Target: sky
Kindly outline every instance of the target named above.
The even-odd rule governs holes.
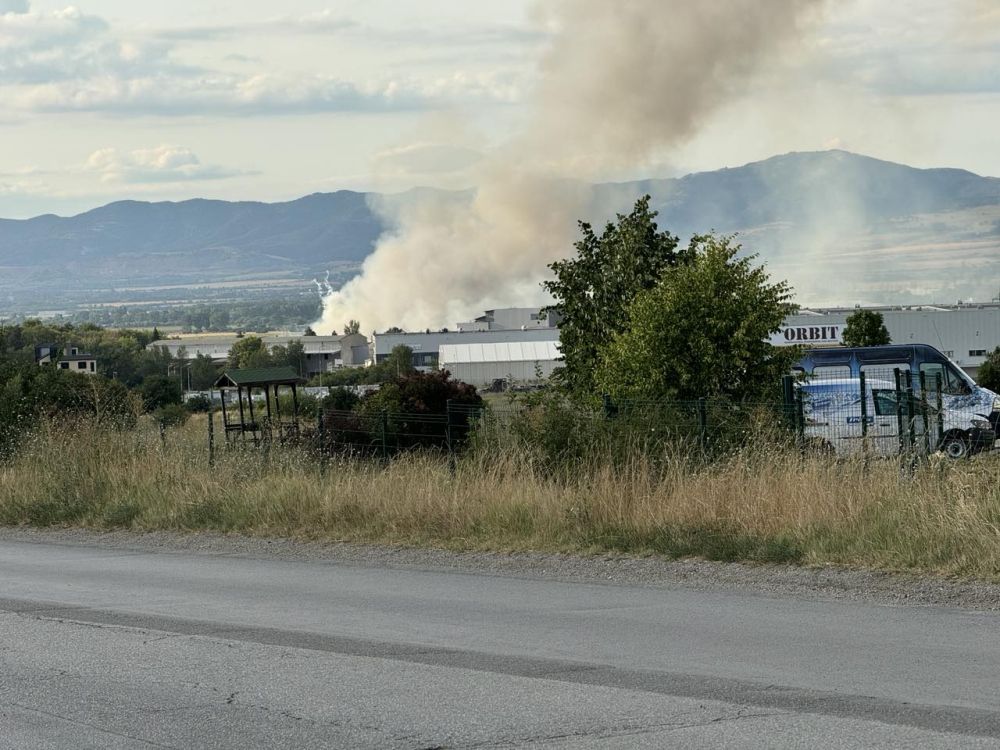
[[[551,38],[543,5],[573,0],[285,0],[172,0],[168,3],[127,0],[0,0],[0,218],[22,218],[45,213],[72,214],[119,199],[180,200],[195,197],[275,201],[340,189],[399,191],[416,186],[469,187],[476,163],[518,129],[538,77],[537,64]],[[659,177],[739,165],[780,153],[836,147],[921,167],[952,166],[1000,177],[1000,0],[929,1],[837,0],[817,10],[794,53],[762,67],[704,119],[688,139],[604,179]]]

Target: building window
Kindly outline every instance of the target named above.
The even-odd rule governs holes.
[[[94,372],[96,368],[96,366],[95,368],[96,363],[92,361],[89,364],[89,371]]]
[[[978,349],[976,350],[969,350],[969,357],[986,357],[986,350],[982,349]]]
[[[87,364],[85,361],[81,361],[77,363],[78,370],[79,369],[83,370],[87,369]]]
[[[67,362],[61,362],[60,364],[60,368],[63,369],[69,369],[69,363]]]

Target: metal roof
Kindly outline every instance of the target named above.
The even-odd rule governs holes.
[[[231,388],[240,386],[247,387],[261,387],[267,385],[283,385],[300,384],[304,382],[293,367],[285,367],[263,368],[256,368],[226,371],[216,382],[214,388]]]
[[[439,361],[440,365],[492,362],[511,362],[554,361],[560,358],[559,341],[522,341],[520,342],[505,342],[470,344],[455,344],[441,345],[439,349]]]

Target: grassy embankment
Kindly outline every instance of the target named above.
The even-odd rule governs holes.
[[[11,462],[0,464],[0,524],[71,525],[106,528],[206,530],[471,549],[538,550],[700,556],[712,559],[859,566],[1000,579],[1000,457],[988,455],[970,461],[925,465],[913,479],[902,478],[895,461],[872,461],[867,469],[860,463],[802,458],[793,453],[751,451],[707,466],[678,459],[657,463],[639,456],[616,469],[598,458],[562,480],[545,476],[531,456],[507,449],[465,457],[452,477],[445,459],[429,456],[402,457],[385,467],[373,463],[332,461],[324,468],[300,450],[272,450],[266,463],[253,451],[220,451],[214,469],[207,468],[203,417],[169,433],[165,447],[150,428],[122,435],[94,430],[41,429]]]

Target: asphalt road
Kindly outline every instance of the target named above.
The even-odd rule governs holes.
[[[901,607],[697,590],[562,582],[437,570],[392,569],[355,565],[0,541],[0,748],[474,748],[505,747],[557,748],[1000,747],[1000,615],[938,607]]]

